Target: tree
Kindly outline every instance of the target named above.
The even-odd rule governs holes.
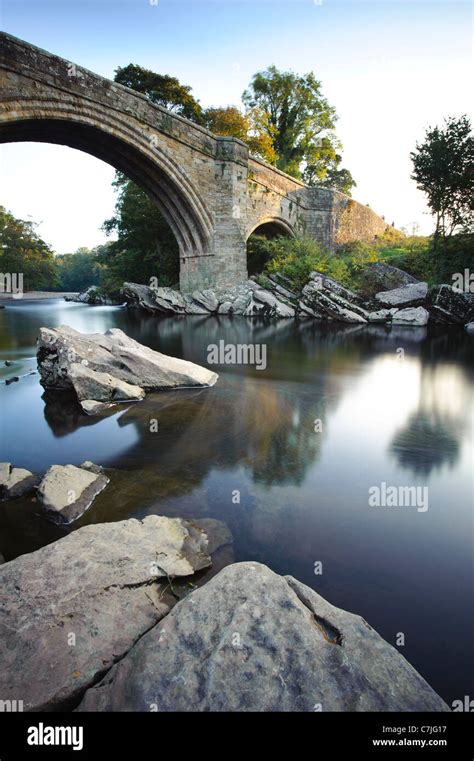
[[[158,104],[171,111],[201,125],[203,118],[203,112],[199,103],[191,94],[192,88],[181,84],[177,78],[159,74],[135,64],[129,64],[124,67],[118,67],[115,72],[115,81],[145,95],[154,103]]]
[[[107,267],[106,284],[113,288],[120,287],[125,280],[149,285],[151,278],[158,278],[159,284],[165,286],[174,286],[179,280],[179,257],[178,244],[168,224],[152,200],[131,181],[118,172],[114,184],[118,194],[114,216],[103,223],[103,230],[108,234],[117,233],[118,239],[110,243],[98,258],[100,263]]]
[[[305,179],[309,183],[317,185],[322,184],[327,180],[329,172],[346,172],[344,185],[346,189],[352,180],[350,173],[339,169],[341,145],[335,134],[336,112],[323,95],[321,84],[312,72],[301,76],[290,71],[281,73],[275,66],[270,66],[267,70],[255,74],[248,90],[243,93],[242,99],[247,108],[258,108],[267,115],[268,122],[267,129],[277,156],[276,166],[286,172],[296,177]]]
[[[23,275],[23,290],[37,290],[54,288],[58,284],[56,263],[54,253],[47,243],[38,235],[35,229],[37,226],[34,222],[22,220],[17,218],[2,206],[0,206],[0,270],[3,275]]]
[[[269,123],[268,114],[258,107],[251,108],[244,115],[235,105],[223,108],[208,108],[204,113],[204,125],[216,135],[234,137],[239,139],[247,144],[251,153],[270,163],[275,163],[277,156],[273,144],[272,136],[273,132]]]
[[[416,143],[416,150],[410,153],[413,167],[411,178],[415,180],[419,189],[426,193],[430,210],[436,218],[435,242],[450,236],[457,229],[466,232],[472,231],[473,224],[472,209],[472,199],[474,194],[473,147],[473,139],[470,122],[467,116],[463,115],[458,119],[451,117],[446,118],[444,128],[436,127],[427,129],[424,141],[420,144]]]
[[[102,270],[99,257],[103,256],[107,247],[111,245],[109,242],[107,245],[98,246],[91,250],[85,247],[81,247],[74,253],[63,254],[56,257],[56,262],[58,266],[59,286],[60,290],[69,291],[82,291],[92,285],[100,285],[102,278]]]

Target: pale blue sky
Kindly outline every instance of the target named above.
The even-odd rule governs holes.
[[[358,182],[353,196],[400,226],[418,222],[427,233],[432,226],[422,196],[410,179],[410,152],[429,124],[441,123],[444,116],[472,112],[472,21],[470,4],[437,0],[404,2],[323,0],[321,6],[312,0],[159,0],[156,5],[144,0],[2,0],[2,29],[112,79],[114,68],[133,62],[179,78],[205,106],[237,104],[253,73],[272,64],[301,73],[313,70],[322,82],[324,94],[336,108],[339,116],[337,131],[344,145],[344,162]],[[113,211],[114,195],[110,187],[113,169],[92,158],[63,147],[34,144],[14,144],[2,147],[2,191],[0,200],[17,215],[42,221],[40,232],[59,252],[83,245],[91,246],[104,239],[98,226]]]

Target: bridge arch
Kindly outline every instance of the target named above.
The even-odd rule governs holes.
[[[259,220],[259,221],[250,231],[247,236],[247,240],[254,235],[263,235],[264,237],[273,238],[281,236],[286,237],[295,237],[295,232],[292,226],[288,221],[281,217],[273,216],[267,216]]]
[[[137,128],[119,114],[113,111],[106,113],[101,108],[96,115],[91,101],[81,103],[77,97],[69,104],[58,100],[32,99],[31,94],[23,95],[16,93],[9,103],[3,98],[3,113],[0,125],[0,143],[28,141],[41,142],[63,145],[83,151],[104,161],[123,173],[132,180],[152,198],[172,229],[178,244],[181,263],[186,257],[205,256],[211,252],[213,228],[212,220],[192,183],[178,163],[170,157],[160,144],[160,133]]]

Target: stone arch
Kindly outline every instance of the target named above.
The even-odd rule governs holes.
[[[186,173],[160,143],[161,132],[139,129],[121,114],[113,110],[107,111],[91,102],[75,97],[73,102],[33,97],[31,93],[12,96],[10,107],[7,100],[2,101],[3,112],[0,123],[0,143],[26,141],[43,142],[63,145],[83,151],[100,159],[122,172],[131,179],[152,198],[172,229],[178,243],[181,264],[186,257],[205,256],[212,253],[213,221]]]
[[[295,233],[290,224],[284,219],[280,217],[270,216],[266,216],[255,225],[247,237],[246,247],[247,251],[247,268],[249,276],[258,274],[263,271],[269,256],[256,238],[253,242],[254,236],[262,236],[271,239],[279,237],[294,237]]]
[[[295,231],[289,222],[282,217],[270,216],[266,216],[259,221],[250,231],[247,236],[247,241],[253,235],[258,235],[262,234],[266,237],[272,238],[280,236],[289,237],[295,237]]]

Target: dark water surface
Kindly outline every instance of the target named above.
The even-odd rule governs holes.
[[[405,635],[405,646],[398,648],[448,702],[473,694],[472,560],[474,341],[459,330],[395,329],[391,332],[380,326],[331,327],[289,320],[266,325],[241,318],[156,318],[117,308],[68,304],[59,299],[34,303],[18,302],[0,311],[0,376],[9,377],[36,369],[35,342],[39,327],[66,324],[89,333],[115,327],[154,349],[206,365],[207,346],[218,341],[267,344],[268,369],[228,366],[217,368],[221,378],[212,389],[149,394],[144,402],[99,419],[84,416],[77,405],[43,391],[36,373],[10,385],[0,384],[0,459],[41,473],[52,464],[81,463],[85,458],[120,471],[77,525],[158,514],[188,517],[213,517],[226,521],[235,539],[235,560],[261,560],[279,573],[295,575],[338,606],[361,614],[394,646],[399,632]],[[0,505],[0,550],[8,560],[60,537],[62,531],[37,516],[31,497]],[[391,486],[428,486],[428,511],[422,512],[415,507],[369,507],[368,490],[384,482]],[[4,359],[21,360],[21,365],[3,368]],[[158,420],[158,433],[150,433],[150,419]],[[314,420],[322,420],[322,432],[314,432]],[[322,561],[322,575],[315,575],[316,562]]]

